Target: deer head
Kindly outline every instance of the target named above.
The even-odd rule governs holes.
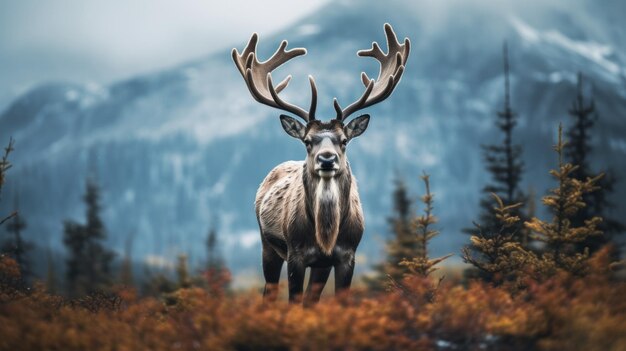
[[[287,40],[282,41],[276,52],[267,61],[259,62],[256,52],[256,46],[258,42],[258,36],[255,32],[241,54],[235,49],[232,50],[232,57],[254,99],[263,104],[286,111],[302,119],[304,124],[292,117],[285,115],[280,116],[282,127],[289,135],[302,141],[307,149],[307,167],[314,175],[324,178],[329,178],[341,175],[347,167],[345,151],[349,141],[363,133],[368,125],[370,116],[365,114],[353,119],[346,124],[347,118],[355,112],[380,102],[390,96],[401,78],[409,55],[410,47],[409,39],[405,38],[403,44],[399,43],[391,25],[385,23],[384,28],[387,39],[388,52],[385,54],[377,43],[373,43],[371,49],[358,51],[358,56],[375,58],[379,63],[380,69],[377,79],[370,79],[365,72],[361,72],[361,80],[365,88],[361,97],[343,109],[335,97],[334,106],[337,115],[327,123],[316,119],[317,90],[314,78],[309,76],[311,91],[311,103],[308,111],[283,100],[278,94],[287,87],[291,79],[291,74],[274,87],[271,72],[275,69],[293,58],[306,54],[306,50],[302,48],[287,50]]]

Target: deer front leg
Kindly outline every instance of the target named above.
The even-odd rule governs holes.
[[[334,265],[335,273],[335,295],[339,294],[343,291],[345,291],[349,289],[351,285],[351,282],[354,270],[355,262],[354,251],[347,251],[342,253],[338,262]]]
[[[304,302],[305,307],[313,305],[319,301],[321,295],[329,276],[332,266],[327,267],[323,267],[311,268],[309,282],[306,291]]]
[[[263,293],[264,300],[271,302],[276,300],[278,295],[278,286],[280,275],[284,260],[276,253],[274,249],[264,242],[263,247],[262,264],[263,262],[263,272],[265,280],[265,287]]]
[[[289,299],[289,303],[299,303],[302,298],[303,287],[304,283],[305,269],[304,263],[302,261],[302,257],[295,255],[289,254],[288,261],[288,277]]]

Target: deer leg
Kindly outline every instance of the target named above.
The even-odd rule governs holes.
[[[305,273],[305,267],[301,259],[296,256],[289,255],[288,260],[288,275],[289,297],[289,303],[297,303],[301,301],[302,294],[303,290],[304,279]]]
[[[264,300],[269,301],[276,301],[278,294],[278,284],[284,260],[268,245],[263,245],[262,264],[263,262],[263,272],[265,280],[265,285],[263,293]]]
[[[330,273],[332,267],[324,267],[322,268],[311,268],[310,278],[307,286],[304,303],[306,307],[312,305],[319,301],[321,294],[325,286]]]
[[[354,268],[354,253],[346,253],[342,259],[334,266],[335,270],[335,295],[339,294],[343,291],[350,289]]]

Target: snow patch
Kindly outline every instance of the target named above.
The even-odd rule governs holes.
[[[553,84],[557,84],[565,81],[571,84],[576,84],[577,77],[575,73],[564,71],[555,71],[550,73],[538,72],[533,72],[532,75],[533,79],[544,82],[548,82]]]
[[[520,36],[525,40],[532,43],[538,42],[540,40],[540,36],[538,32],[527,24],[519,19],[515,17],[511,18],[512,23],[515,28]]]
[[[173,269],[175,266],[174,262],[162,256],[151,254],[147,254],[149,255],[144,256],[144,263],[150,267],[158,268],[162,269],[164,268]]]
[[[520,36],[528,42],[537,44],[542,43],[548,44],[562,48],[564,50],[574,53],[595,63],[608,72],[614,75],[620,74],[621,70],[619,65],[611,61],[608,57],[614,53],[613,49],[609,45],[605,45],[598,42],[577,40],[571,39],[557,31],[553,30],[542,32],[533,28],[529,25],[518,18],[514,17],[510,20]]]

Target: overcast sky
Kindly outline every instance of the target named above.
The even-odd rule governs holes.
[[[327,3],[329,0],[298,1],[280,0],[247,1],[242,0],[0,0],[0,110],[13,98],[33,86],[47,81],[62,80],[81,82],[107,83],[137,74],[167,67],[193,59],[221,49],[230,48],[234,42],[245,41],[254,30],[263,34],[270,33],[295,21]]]

